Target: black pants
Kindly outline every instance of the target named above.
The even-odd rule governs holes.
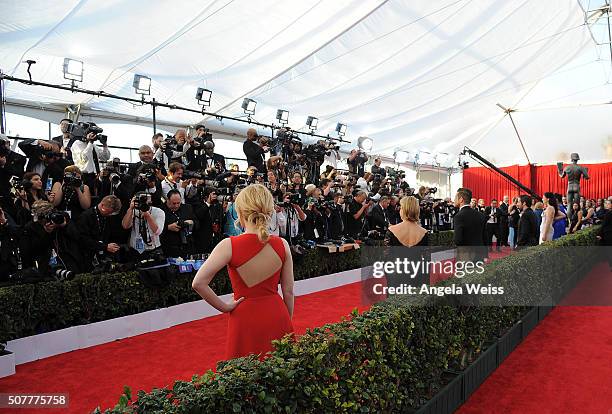
[[[497,250],[500,250],[501,245],[502,241],[499,223],[486,223],[487,235],[487,246],[489,246],[489,250],[492,250],[492,237],[495,236],[497,241],[496,244]]]
[[[499,223],[500,229],[500,233],[501,241],[498,242],[499,245],[504,246],[509,246],[508,242],[509,232],[509,228],[508,223],[507,221],[503,221]]]

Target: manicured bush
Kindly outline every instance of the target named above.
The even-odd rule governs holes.
[[[311,330],[294,342],[287,337],[276,342],[276,350],[265,360],[247,357],[220,363],[217,370],[194,376],[191,381],[177,381],[172,388],[156,389],[149,393],[139,391],[133,402],[128,388],[115,408],[107,410],[108,414],[131,413],[166,413],[247,412],[251,413],[390,412],[403,412],[419,406],[432,397],[442,384],[442,373],[449,367],[462,369],[482,351],[488,341],[494,340],[515,324],[528,309],[522,306],[487,306],[487,299],[475,306],[453,306],[447,297],[434,297],[417,300],[395,297],[378,304],[360,315],[355,312],[342,322]],[[539,270],[558,272],[553,280],[561,280],[583,264],[592,265],[598,259],[594,253],[581,253],[580,260],[564,260],[559,263],[557,248],[571,246],[591,246],[597,243],[593,227],[559,241],[524,250],[488,265],[483,275],[465,277],[464,282],[512,282],[514,287],[538,277]]]

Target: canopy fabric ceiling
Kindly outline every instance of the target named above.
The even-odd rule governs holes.
[[[61,70],[64,56],[84,61],[83,88],[134,97],[132,82],[135,72],[152,78],[151,96],[159,101],[196,108],[195,91],[199,86],[213,90],[210,111],[230,116],[244,115],[240,105],[245,96],[258,101],[254,120],[272,124],[277,108],[289,110],[289,125],[303,130],[307,115],[319,117],[319,133],[332,135],[337,121],[348,124],[347,138],[354,143],[363,135],[374,138],[373,152],[390,156],[398,148],[456,155],[464,145],[486,148],[485,155],[510,163],[526,162],[518,141],[502,146],[503,154],[485,137],[504,117],[496,102],[513,108],[543,79],[574,59],[592,41],[579,2],[571,0],[437,0],[310,0],[306,1],[188,0],[169,2],[137,0],[81,1],[2,1],[3,18],[0,22],[0,68],[10,75],[27,78],[25,59],[38,61],[32,68],[33,79],[50,83],[66,83]],[[151,118],[151,107],[133,105],[120,101],[6,82],[6,98],[41,103],[82,103],[93,109]],[[192,124],[203,120],[198,114],[159,109],[157,119]],[[551,162],[558,153],[529,142],[531,162]]]

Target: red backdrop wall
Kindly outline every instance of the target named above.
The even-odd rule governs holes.
[[[505,195],[512,197],[517,196],[523,193],[517,187],[495,172],[483,167],[471,167],[463,171],[463,186],[472,190],[474,198],[483,198],[487,204],[494,198],[499,199]],[[534,166],[524,165],[526,166],[512,165],[501,169],[534,191],[541,196],[545,192],[550,191],[556,193],[565,194],[567,187],[567,178],[561,179],[558,174],[556,165]],[[580,164],[588,168],[590,180],[581,180],[581,195],[590,198],[605,198],[612,195],[612,162],[600,164]]]

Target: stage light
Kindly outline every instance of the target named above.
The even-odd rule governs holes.
[[[142,75],[138,74],[134,75],[133,86],[137,94],[146,95],[150,95],[151,81],[149,77]]]
[[[408,152],[400,150],[399,150],[394,153],[394,161],[398,164],[404,163],[407,161],[409,154]]]
[[[242,105],[242,109],[243,109],[245,114],[250,115],[254,115],[257,102],[249,98],[244,98]]]
[[[200,105],[201,104],[204,108],[210,106],[212,91],[209,90],[204,88],[198,88],[197,91],[196,95],[196,99]]]
[[[367,152],[371,150],[373,145],[373,141],[371,138],[362,136],[358,138],[358,147],[363,150]]]
[[[318,118],[312,116],[308,116],[306,123],[307,127],[308,126],[311,131],[315,131],[317,128],[318,122]]]
[[[336,131],[339,136],[343,136],[346,134],[347,126],[346,124],[338,123],[337,122]]]
[[[277,111],[276,118],[279,122],[280,124],[284,125],[288,123],[288,119],[289,113],[287,110],[278,109]]]
[[[82,82],[83,78],[83,62],[65,57],[63,65],[63,72],[64,78],[70,80],[75,81]]]

